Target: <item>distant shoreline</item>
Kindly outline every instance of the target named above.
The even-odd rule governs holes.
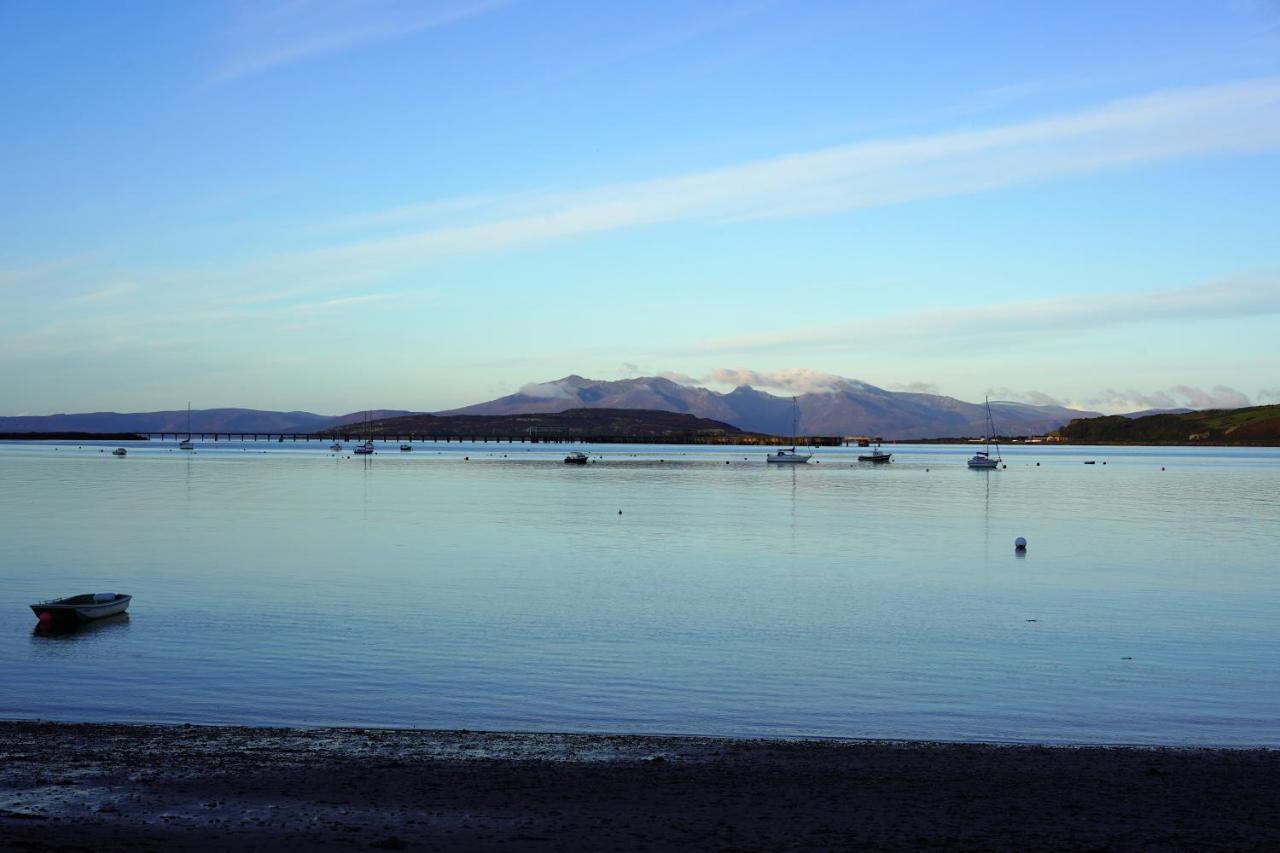
[[[864,848],[910,850],[926,847],[1001,850],[1050,849],[1280,849],[1280,750],[1267,749],[1006,746],[970,744],[318,728],[313,729],[0,722],[0,833],[12,846],[46,850],[72,844],[104,851],[149,846],[180,850],[421,849],[491,850]]]
[[[18,433],[0,433],[0,441],[23,441],[27,440],[38,441],[148,441],[147,436],[131,432],[121,433],[61,432],[20,432]]]
[[[709,436],[686,441],[666,440],[662,437],[605,437],[595,436],[581,439],[551,437],[532,442],[517,442],[552,446],[580,444],[657,444],[694,447],[719,446],[763,447],[792,444],[793,437],[744,434],[740,436]],[[1036,440],[1040,437],[1000,437],[997,443],[1012,447],[1183,447],[1216,448],[1251,447],[1257,448],[1280,447],[1280,442],[1171,442]],[[23,441],[150,441],[149,436],[135,433],[107,433],[65,432],[43,433],[24,432],[20,433],[0,433],[0,442]],[[982,443],[980,436],[881,440],[885,445],[971,445]],[[421,443],[509,444],[505,437],[475,436],[470,438],[423,436],[416,436],[411,440]],[[277,443],[277,433],[258,433],[261,438],[251,439],[219,433],[220,440],[212,440],[197,432],[193,439],[210,443],[252,441]],[[799,445],[807,446],[855,446],[837,444],[833,436],[800,437]],[[334,434],[326,433],[298,437],[303,441],[326,442],[334,439]],[[397,436],[376,436],[374,440],[393,443],[402,439]]]
[[[1280,442],[1162,442],[1120,441],[1032,440],[1028,437],[1006,438],[1002,437],[992,441],[1001,445],[1021,448],[1026,447],[1094,447],[1102,446],[1129,447],[1189,447],[1212,448],[1239,447],[1280,447]],[[982,437],[964,438],[950,437],[933,439],[907,439],[885,440],[884,444],[950,444],[957,445],[982,443]]]

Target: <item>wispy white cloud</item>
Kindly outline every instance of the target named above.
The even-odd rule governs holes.
[[[278,0],[248,4],[231,34],[232,53],[213,75],[214,82],[225,82],[257,75],[285,65],[358,48],[374,43],[403,37],[458,21],[508,4],[512,0]]]
[[[481,220],[435,226],[417,232],[352,242],[279,259],[286,263],[392,271],[449,255],[502,249],[570,237],[673,222],[721,223],[752,219],[816,215],[973,193],[1187,157],[1257,152],[1280,147],[1280,78],[1266,78],[1231,84],[1160,92],[1142,97],[1119,100],[1069,114],[983,129],[852,144],[671,177],[513,200],[504,216],[500,207]]]
[[[545,382],[541,383],[528,383],[520,388],[516,393],[536,399],[568,399],[574,396],[571,390],[555,382]]]
[[[352,233],[404,228],[424,228],[438,223],[450,216],[507,208],[518,202],[519,196],[507,194],[482,194],[441,200],[414,203],[338,216],[328,220],[310,224],[306,229],[314,233]]]
[[[377,305],[391,299],[391,294],[380,293],[352,295],[312,301],[251,303],[224,301],[160,303],[147,310],[127,310],[113,303],[116,296],[133,292],[136,288],[126,287],[114,294],[115,287],[84,295],[94,312],[69,312],[19,332],[0,337],[0,360],[31,361],[78,357],[103,357],[160,350],[193,349],[207,338],[225,334],[225,330],[233,327],[237,335],[257,335],[319,327],[325,321],[332,323],[334,313]],[[416,303],[425,296],[417,292],[408,298]],[[310,325],[299,324],[299,320],[310,321]]]
[[[1041,391],[1033,390],[1018,390],[1006,387],[997,387],[989,390],[989,396],[994,400],[1021,402],[1039,406],[1067,406],[1066,402]]]
[[[837,375],[806,368],[787,368],[770,371],[760,371],[742,368],[715,368],[706,375],[705,381],[725,385],[737,386],[746,385],[756,388],[767,388],[781,390],[797,394],[818,393],[838,390],[863,384]]]
[[[1152,392],[1142,392],[1132,389],[1120,390],[1108,388],[1087,400],[1086,404],[1108,412],[1121,413],[1153,409],[1191,408],[1196,409],[1236,408],[1251,405],[1252,401],[1245,393],[1226,385],[1217,385],[1209,390],[1187,385],[1177,385],[1169,388]]]
[[[939,386],[933,382],[916,381],[908,383],[900,383],[892,384],[888,386],[891,390],[903,392],[936,395],[941,393]]]
[[[1039,337],[1162,321],[1280,314],[1280,272],[1269,271],[1194,286],[1146,292],[1113,294],[1087,294],[995,304],[918,310],[876,317],[865,317],[846,323],[795,329],[766,334],[724,338],[705,342],[693,349],[702,352],[745,351],[801,347],[864,348],[898,340],[944,346],[961,341]]]
[[[4,268],[0,268],[0,288],[25,286],[51,278],[83,266],[91,257],[87,255],[78,254],[71,256],[51,259],[27,265]]]
[[[666,379],[677,384],[692,387],[696,387],[701,385],[702,381],[688,374],[676,371],[664,370],[654,374],[660,378]]]
[[[140,292],[141,288],[136,282],[121,282],[71,297],[68,301],[73,304],[97,304],[111,301]]]
[[[391,298],[391,294],[379,293],[334,298],[316,302],[305,303],[292,306],[288,309],[296,313],[313,313],[338,309],[343,309],[385,301]]]

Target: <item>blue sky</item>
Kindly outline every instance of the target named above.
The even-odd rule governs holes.
[[[1058,401],[1108,412],[1161,404],[1280,402],[1280,5],[1262,0],[1215,3],[685,2],[631,4],[476,0],[236,3],[7,3],[0,7],[0,187],[0,359],[0,414],[227,406],[343,412],[380,406],[432,410],[475,402],[570,373],[608,379],[660,373],[722,389],[745,379],[774,392],[819,389],[836,376],[963,397]]]

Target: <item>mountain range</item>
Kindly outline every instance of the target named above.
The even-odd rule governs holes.
[[[725,393],[681,384],[657,376],[605,382],[572,375],[554,381],[526,386],[518,393],[443,413],[496,415],[560,411],[575,408],[653,409],[685,413],[722,421],[747,431],[781,435],[793,433],[793,398],[774,395],[743,385]],[[814,435],[867,435],[898,439],[975,436],[985,434],[986,407],[940,395],[892,391],[854,380],[842,380],[829,390],[801,394],[795,398],[799,413],[799,433]],[[1100,413],[1058,407],[992,400],[991,407],[997,431],[1005,435],[1039,435],[1053,430],[1076,418],[1093,417]]]
[[[724,393],[655,376],[608,381],[570,375],[557,380],[527,385],[515,394],[434,415],[511,415],[559,412],[577,408],[644,409],[679,413],[721,421],[749,432],[785,435],[793,433],[793,398],[775,395],[744,385]],[[797,395],[801,435],[867,435],[895,439],[977,436],[985,433],[985,406],[940,395],[892,391],[855,380],[839,380],[826,390]],[[107,412],[0,418],[0,432],[90,431],[95,432],[186,432],[187,410],[141,413]],[[366,419],[364,411],[338,416],[297,411],[283,412],[230,408],[191,411],[193,432],[313,432]],[[990,402],[997,432],[1004,435],[1038,435],[1057,429],[1073,419],[1099,416],[1097,412],[1005,401]],[[367,414],[374,420],[424,413],[381,409]]]

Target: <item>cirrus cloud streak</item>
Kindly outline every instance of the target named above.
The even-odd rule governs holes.
[[[665,178],[622,183],[563,193],[513,194],[507,203],[486,204],[481,215],[420,230],[308,250],[275,259],[283,265],[318,269],[353,268],[391,273],[449,255],[506,249],[560,239],[677,222],[727,223],[745,220],[818,215],[967,194],[1190,157],[1258,152],[1280,148],[1280,77],[1162,92],[1110,102],[1073,113],[983,129],[850,144]],[[428,202],[430,210],[449,210],[450,200]],[[363,214],[377,222],[378,213]]]

